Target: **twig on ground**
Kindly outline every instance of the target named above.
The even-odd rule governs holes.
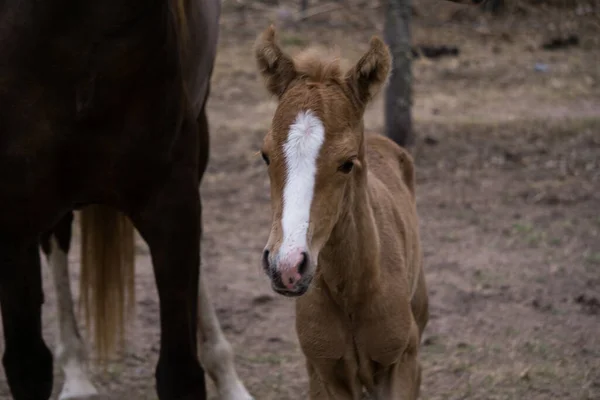
[[[326,3],[317,6],[311,7],[305,10],[298,13],[294,16],[294,20],[298,22],[301,21],[306,20],[312,17],[320,15],[334,11],[344,8],[344,4],[338,3]]]

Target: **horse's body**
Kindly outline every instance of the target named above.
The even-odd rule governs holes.
[[[269,166],[273,215],[273,225],[263,258],[264,267],[278,293],[296,297],[296,328],[309,373],[311,399],[362,399],[364,389],[375,399],[417,399],[422,372],[417,357],[422,333],[428,321],[428,298],[423,269],[415,197],[413,161],[409,153],[382,135],[364,135],[363,116],[365,107],[385,81],[391,68],[389,51],[381,40],[373,38],[369,51],[345,75],[336,62],[326,62],[308,52],[292,60],[275,45],[273,30],[268,30],[257,42],[256,55],[260,69],[271,92],[279,97],[279,104],[263,147],[263,156]]]
[[[208,161],[208,130],[205,108],[216,51],[220,2],[194,0],[81,2],[69,0],[4,2],[0,7],[0,163],[0,295],[5,341],[4,368],[14,399],[49,399],[52,387],[52,357],[41,336],[41,305],[43,301],[38,246],[39,237],[50,258],[62,310],[60,326],[65,329],[58,343],[70,347],[71,355],[64,353],[63,367],[81,371],[81,344],[73,316],[66,266],[72,210],[92,204],[101,205],[83,209],[82,218],[84,247],[82,273],[84,303],[89,312],[101,311],[95,329],[102,351],[110,350],[123,322],[126,287],[133,288],[133,229],[130,219],[150,247],[160,302],[161,343],[156,375],[157,391],[160,399],[203,399],[206,395],[203,369],[198,362],[196,332],[201,222],[201,209],[198,185]],[[202,310],[212,311],[210,304],[200,302]]]

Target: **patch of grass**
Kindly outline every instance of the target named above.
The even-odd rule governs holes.
[[[460,239],[457,234],[452,233],[450,233],[442,237],[442,240],[449,243],[455,243],[460,241]]]
[[[544,241],[546,237],[546,233],[537,229],[532,225],[526,222],[521,222],[512,224],[512,235],[521,237],[526,244],[531,247],[538,247]]]
[[[548,242],[548,244],[552,245],[553,246],[557,246],[561,245],[562,241],[560,238],[550,238]]]
[[[506,347],[498,344],[491,344],[493,345],[489,345],[488,348],[492,353],[497,354],[504,354],[506,351]]]
[[[538,342],[526,341],[523,345],[524,350],[530,354],[539,358],[546,361],[552,358],[552,352],[549,346],[542,342]]]
[[[505,329],[505,333],[506,337],[513,337],[517,335],[519,333],[517,329],[513,327],[508,327]]]
[[[124,370],[124,366],[120,363],[111,363],[111,364],[107,366],[106,370],[109,375],[110,375],[112,379],[119,379],[122,374],[123,374]]]
[[[534,232],[528,235],[527,235],[525,239],[528,244],[532,247],[538,247],[539,245],[542,241],[545,235],[541,232]]]
[[[473,277],[479,289],[486,289],[492,287],[498,287],[502,285],[506,282],[506,275],[503,275],[501,270],[482,270],[478,269],[473,272]]]
[[[293,35],[283,35],[280,40],[283,46],[304,46],[308,43],[307,40],[299,36]]]
[[[470,363],[466,361],[459,360],[454,363],[453,364],[450,369],[454,374],[461,375],[470,371],[471,367]]]
[[[534,368],[532,372],[533,372],[534,377],[538,377],[543,379],[546,380],[553,380],[558,378],[557,370],[554,366],[545,364],[546,365],[539,365]]]
[[[446,352],[446,346],[442,343],[434,343],[429,345],[420,347],[422,348],[419,350],[425,354],[427,353],[434,354],[442,354]]]
[[[481,385],[484,386],[490,386],[494,384],[494,379],[492,376],[488,375],[486,376],[485,376],[481,382]]]
[[[533,226],[527,223],[514,223],[512,228],[514,232],[522,234],[527,234],[532,232],[534,228],[533,227]]]
[[[594,252],[592,253],[587,255],[585,259],[586,262],[592,264],[596,265],[600,265],[600,252]]]
[[[284,355],[266,354],[262,354],[264,355],[259,355],[242,357],[245,362],[252,364],[261,364],[276,365],[280,365],[289,359]]]
[[[476,346],[470,344],[465,342],[459,342],[457,345],[458,352],[460,353],[473,352],[477,350]]]

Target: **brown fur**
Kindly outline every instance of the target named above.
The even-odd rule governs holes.
[[[160,353],[156,371],[156,388],[159,399],[206,399],[204,373],[197,356],[197,322],[201,213],[201,204],[198,186],[208,158],[208,129],[205,108],[218,40],[220,8],[219,0],[125,0],[100,2],[25,0],[0,3],[0,66],[0,103],[12,105],[0,110],[0,293],[5,349],[3,364],[11,394],[16,399],[49,399],[53,384],[53,357],[43,340],[40,322],[43,299],[38,245],[45,234],[72,217],[72,211],[99,204],[82,212],[83,258],[83,301],[102,354],[112,349],[133,299],[133,232],[126,216],[150,248],[160,305]],[[68,244],[61,240],[60,249],[68,251]]]
[[[80,222],[82,245],[80,299],[84,313],[88,333],[92,333],[96,343],[95,349],[99,361],[103,362],[114,352],[118,341],[122,348],[126,331],[125,323],[135,313],[135,277],[134,228],[128,217],[114,209],[101,205],[93,205],[80,210]],[[177,25],[176,33],[180,42],[179,49],[180,59],[183,60],[189,41],[186,8],[187,0],[173,0],[170,4]],[[184,91],[186,97],[190,95]]]
[[[135,259],[134,228],[129,218],[120,212],[104,205],[94,205],[83,208],[80,212],[80,222],[82,246],[80,292],[80,300],[84,313],[88,334],[93,332],[96,354],[102,363],[115,351],[117,343],[123,348],[126,330],[125,323],[135,313]],[[186,8],[187,0],[171,0],[170,6],[173,10],[179,44],[180,60],[184,60],[185,54],[189,41]]]
[[[413,161],[408,152],[381,135],[364,135],[363,118],[365,107],[385,83],[391,68],[390,52],[378,37],[371,40],[369,50],[345,73],[330,61],[321,62],[313,57],[293,59],[284,53],[275,42],[272,26],[260,36],[255,47],[257,62],[268,90],[280,99],[271,128],[264,141],[263,152],[269,160],[273,221],[266,254],[276,254],[282,243],[282,192],[286,177],[283,149],[291,123],[301,110],[311,110],[325,126],[325,139],[319,154],[313,200],[311,204],[308,237],[310,262],[305,275],[313,277],[308,290],[296,299],[296,327],[301,347],[307,362],[311,399],[360,399],[364,389],[376,399],[416,399],[419,393],[421,370],[417,355],[422,333],[428,321],[428,298],[423,269],[415,197],[415,174]],[[352,159],[355,167],[345,176],[334,167]]]
[[[81,256],[80,300],[84,310],[87,332],[92,332],[95,339],[95,349],[100,361],[105,361],[114,350],[118,340],[122,348],[124,344],[125,332],[125,321],[130,320],[135,308],[135,273],[134,228],[128,217],[113,209],[102,205],[92,205],[81,210],[80,217],[82,256]]]

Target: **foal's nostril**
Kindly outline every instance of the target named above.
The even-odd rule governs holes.
[[[265,272],[268,272],[270,268],[269,257],[270,253],[268,249],[264,250],[262,260],[262,265]]]
[[[299,265],[298,266],[298,274],[302,276],[306,272],[308,265],[308,256],[307,252],[302,252],[302,259]]]

